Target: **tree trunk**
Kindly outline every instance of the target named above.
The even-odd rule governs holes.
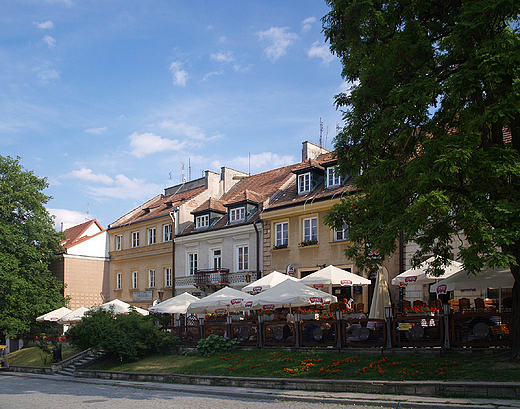
[[[515,280],[513,287],[512,294],[512,316],[510,324],[510,335],[512,352],[512,356],[513,360],[520,361],[520,278],[520,267],[516,265],[510,265],[511,272]]]

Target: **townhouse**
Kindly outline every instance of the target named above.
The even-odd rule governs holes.
[[[175,238],[176,248],[179,254],[176,258],[177,286],[179,290],[187,291],[198,296],[205,296],[225,286],[229,286],[240,289],[261,276],[263,269],[263,233],[261,213],[296,177],[291,170],[293,166],[286,166],[262,173],[241,178],[234,186],[219,199],[211,198],[192,211],[193,220],[191,224]]]
[[[88,307],[101,304],[110,299],[109,274],[108,234],[96,220],[91,220],[68,228],[67,224],[62,224],[62,230],[65,234],[65,240],[61,243],[64,250],[59,254],[57,259],[52,261],[50,269],[53,274],[65,284],[64,296],[69,298],[69,308],[74,310],[83,306]]]
[[[177,254],[173,237],[188,227],[192,218],[191,212],[210,198],[218,198],[247,174],[223,167],[220,173],[206,171],[204,177],[167,188],[164,193],[156,196],[120,218],[108,226],[110,255],[109,283],[110,289],[110,299],[120,299],[133,305],[143,308],[149,307],[157,300],[170,297],[177,294],[175,277],[179,276],[175,270]]]

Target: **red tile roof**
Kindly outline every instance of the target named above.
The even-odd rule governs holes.
[[[192,214],[199,213],[205,211],[214,210],[220,212],[227,212],[227,210],[219,200],[211,197],[206,201],[190,213]]]
[[[71,248],[71,247],[87,240],[103,232],[104,230],[99,223],[95,220],[91,220],[72,227],[64,231],[66,238],[61,244],[66,249]],[[92,225],[96,225],[100,231],[95,234],[90,236],[84,235],[85,233]]]
[[[153,198],[144,204],[135,209],[111,224],[109,228],[121,227],[121,226],[138,222],[161,216],[168,215],[175,207],[183,205],[197,196],[205,190],[204,186],[203,186],[169,196],[160,195]]]

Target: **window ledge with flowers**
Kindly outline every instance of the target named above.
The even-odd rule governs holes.
[[[306,247],[318,245],[318,240],[314,239],[315,240],[306,240],[299,243],[299,247]]]
[[[281,250],[286,249],[288,248],[288,244],[279,244],[281,245],[277,245],[273,246],[273,250]]]

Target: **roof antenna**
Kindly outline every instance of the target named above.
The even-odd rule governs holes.
[[[189,174],[188,179],[190,182],[192,177],[191,172],[191,158],[189,158]]]
[[[319,142],[319,146],[322,147],[323,147],[322,145],[322,141],[323,125],[322,119],[320,116],[320,127]]]
[[[249,166],[248,164],[249,168],[249,177],[251,174],[251,154],[249,151],[249,157],[248,162],[249,160]]]

